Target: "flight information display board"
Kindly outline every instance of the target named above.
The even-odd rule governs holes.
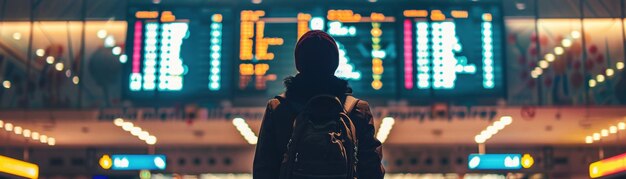
[[[340,63],[335,75],[348,81],[354,89],[356,94],[369,96],[380,95],[387,96],[395,94],[396,84],[395,76],[396,58],[394,17],[390,14],[366,10],[340,9],[328,9],[298,10],[275,8],[271,10],[243,10],[240,17],[241,29],[239,61],[239,90],[252,94],[261,94],[266,97],[278,94],[284,90],[282,79],[296,74],[293,51],[298,38],[310,30],[324,30],[336,39],[339,50]]]
[[[136,9],[132,8],[129,23],[126,53],[127,59],[127,72],[124,78],[128,80],[125,90],[127,96],[136,99],[153,99],[157,97],[163,99],[174,99],[179,100],[196,98],[200,96],[214,96],[229,93],[232,79],[230,73],[232,56],[235,52],[232,48],[232,40],[224,39],[234,39],[230,23],[234,23],[230,11],[200,8],[144,9]]]
[[[425,101],[442,100],[453,101],[459,99],[492,99],[504,97],[505,85],[503,53],[503,22],[500,6],[492,3],[471,3],[462,5],[446,4],[417,6],[407,5],[389,7],[384,4],[374,7],[355,8],[351,6],[299,6],[277,5],[270,8],[230,5],[225,4],[218,6],[203,4],[195,6],[156,5],[152,6],[144,5],[129,8],[128,27],[125,55],[124,94],[126,98],[144,100],[160,99],[179,100],[265,99],[284,92],[283,81],[286,77],[296,75],[294,51],[297,40],[309,30],[323,30],[335,38],[339,51],[340,64],[334,75],[348,81],[355,94],[364,98],[403,99]]]
[[[502,46],[502,38],[503,32],[502,21],[499,9],[495,6],[464,6],[457,8],[404,9],[402,13],[403,39],[403,65],[402,80],[403,96],[413,96],[438,98],[447,97],[453,98],[459,96],[473,98],[482,96],[495,97],[503,97],[504,81]]]

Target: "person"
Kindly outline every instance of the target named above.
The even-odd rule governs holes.
[[[339,99],[345,99],[352,94],[352,90],[348,85],[347,81],[337,78],[334,74],[338,66],[339,60],[338,48],[334,39],[323,31],[315,30],[306,33],[299,39],[295,48],[295,64],[298,74],[284,79],[286,90],[283,96],[287,101],[301,105],[306,104],[309,99],[322,94],[335,96]],[[261,126],[253,164],[253,179],[278,179],[280,174],[281,166],[293,130],[294,120],[298,113],[278,99],[273,99],[268,102]],[[356,172],[355,178],[364,179],[383,179],[385,172],[382,162],[382,146],[380,141],[376,139],[372,116],[368,102],[359,99],[352,110],[347,112],[356,130],[356,137],[358,141]]]

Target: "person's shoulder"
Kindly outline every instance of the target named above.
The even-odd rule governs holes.
[[[369,111],[370,106],[368,101],[352,96],[353,97],[357,99],[358,101],[356,105],[355,106],[356,109],[360,111],[367,110]]]
[[[273,99],[269,99],[267,103],[267,107],[272,110],[275,110],[280,104],[281,103],[279,99],[275,98],[271,98]]]

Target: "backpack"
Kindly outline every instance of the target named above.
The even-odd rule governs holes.
[[[282,159],[280,170],[280,179],[307,179],[311,178],[320,179],[352,179],[356,178],[356,174],[358,143],[356,135],[355,127],[348,115],[358,102],[358,99],[348,95],[343,105],[336,96],[324,95],[320,95],[312,98],[303,106],[296,106],[296,104],[290,104],[287,99],[282,96],[276,98],[283,103],[288,103],[291,107],[296,109],[298,113],[294,122],[292,135],[287,145],[287,149]]]

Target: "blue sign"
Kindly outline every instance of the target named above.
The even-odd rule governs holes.
[[[522,168],[522,162],[521,164],[522,154],[470,154],[468,158],[468,168],[471,170],[517,170]]]
[[[111,157],[112,161],[112,165],[111,169],[114,170],[165,170],[166,166],[166,155],[112,155]]]

